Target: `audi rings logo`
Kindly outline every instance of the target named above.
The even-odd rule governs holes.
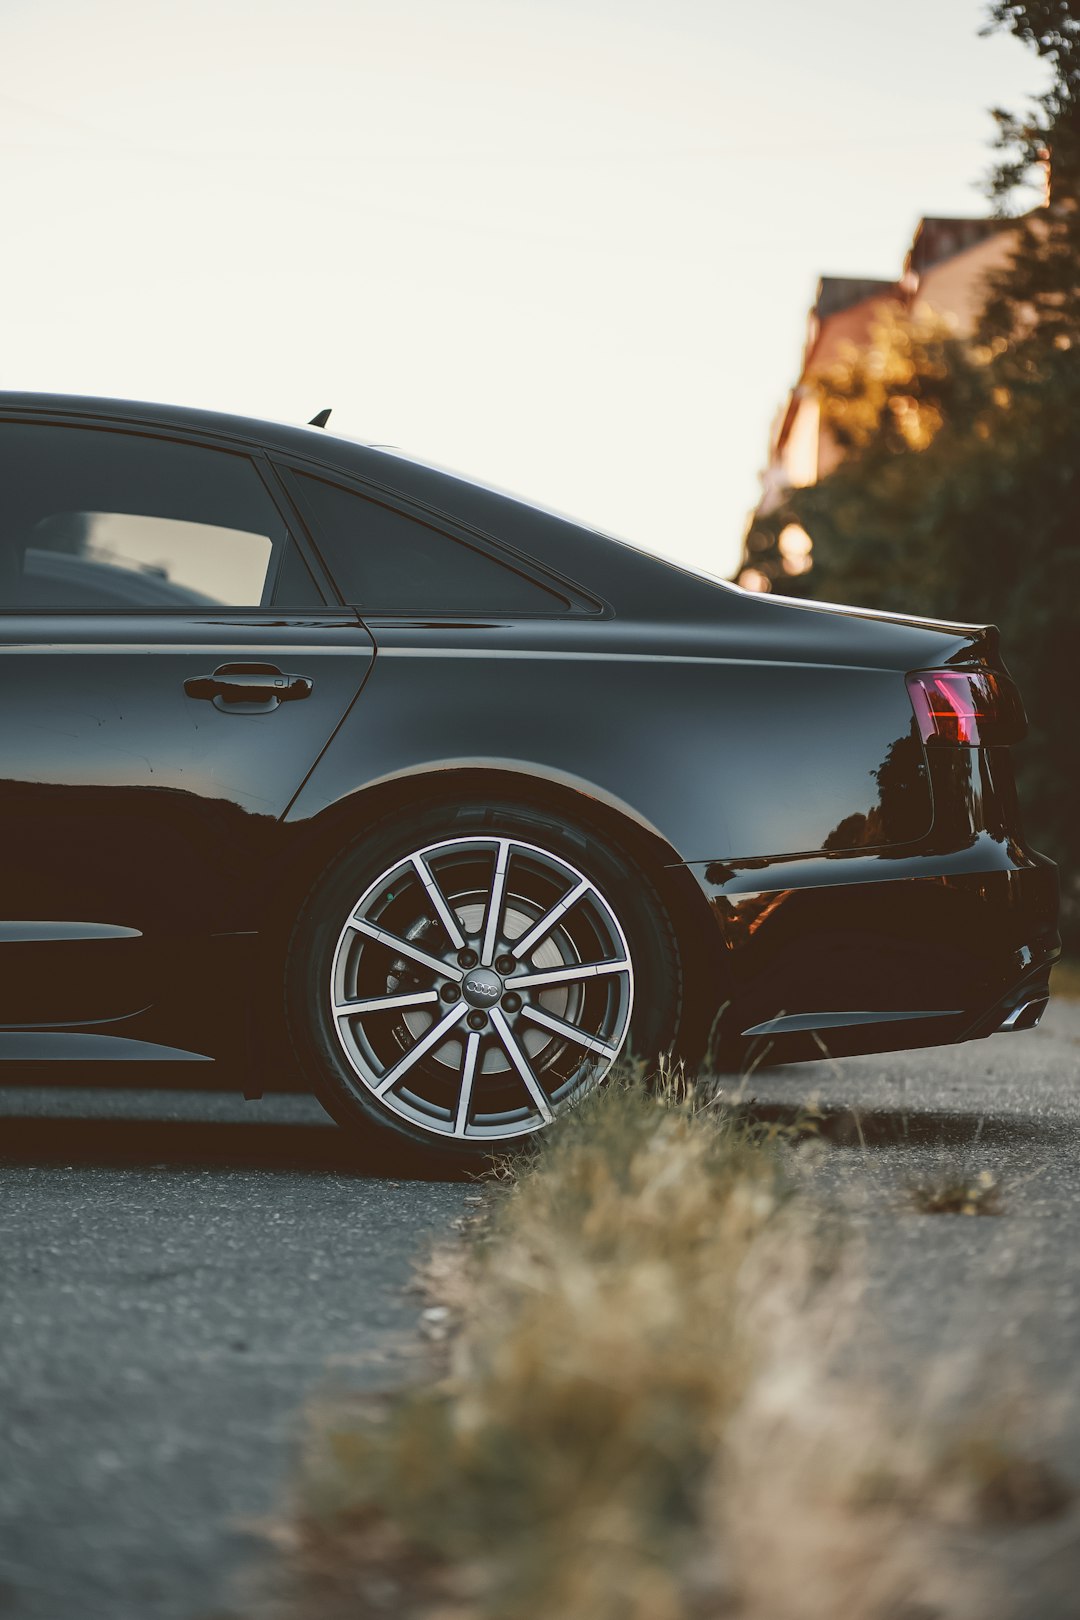
[[[470,973],[463,982],[462,989],[464,997],[474,1005],[489,1005],[499,1000],[502,993],[502,982],[492,973],[486,971]]]

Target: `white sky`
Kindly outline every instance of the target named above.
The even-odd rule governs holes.
[[[894,276],[919,214],[984,212],[975,183],[989,164],[990,104],[1018,105],[1041,81],[1036,60],[1011,38],[978,39],[979,0],[547,0],[0,0],[0,386],[164,399],[298,421],[331,404],[337,429],[459,467],[715,572],[732,570],[772,417],[797,369],[806,310],[820,272]]]

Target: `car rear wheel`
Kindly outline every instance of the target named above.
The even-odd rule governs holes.
[[[540,1132],[600,1083],[620,1052],[654,1055],[675,1039],[681,1003],[681,974],[671,925],[649,878],[626,857],[584,831],[510,804],[435,809],[382,823],[332,862],[312,889],[294,929],[286,969],[287,1008],[296,1050],[314,1088],[338,1120],[347,1125],[382,1124],[409,1138],[466,1155],[488,1151]]]

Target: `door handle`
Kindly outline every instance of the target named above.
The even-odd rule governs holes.
[[[211,700],[220,710],[238,712],[259,712],[277,707],[279,703],[307,698],[313,690],[313,681],[308,677],[286,674],[271,665],[225,664],[211,674],[189,677],[184,683],[184,690],[190,698]]]

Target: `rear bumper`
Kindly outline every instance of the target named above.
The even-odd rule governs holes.
[[[947,856],[810,858],[737,871],[714,864],[695,863],[694,872],[707,895],[719,936],[723,1004],[713,1041],[727,1061],[768,1044],[770,1063],[943,1044],[994,1034],[1015,1013],[1020,1026],[1029,1015],[1019,1010],[1046,998],[1050,968],[1059,954],[1057,869],[1046,859],[984,836],[967,848]]]

